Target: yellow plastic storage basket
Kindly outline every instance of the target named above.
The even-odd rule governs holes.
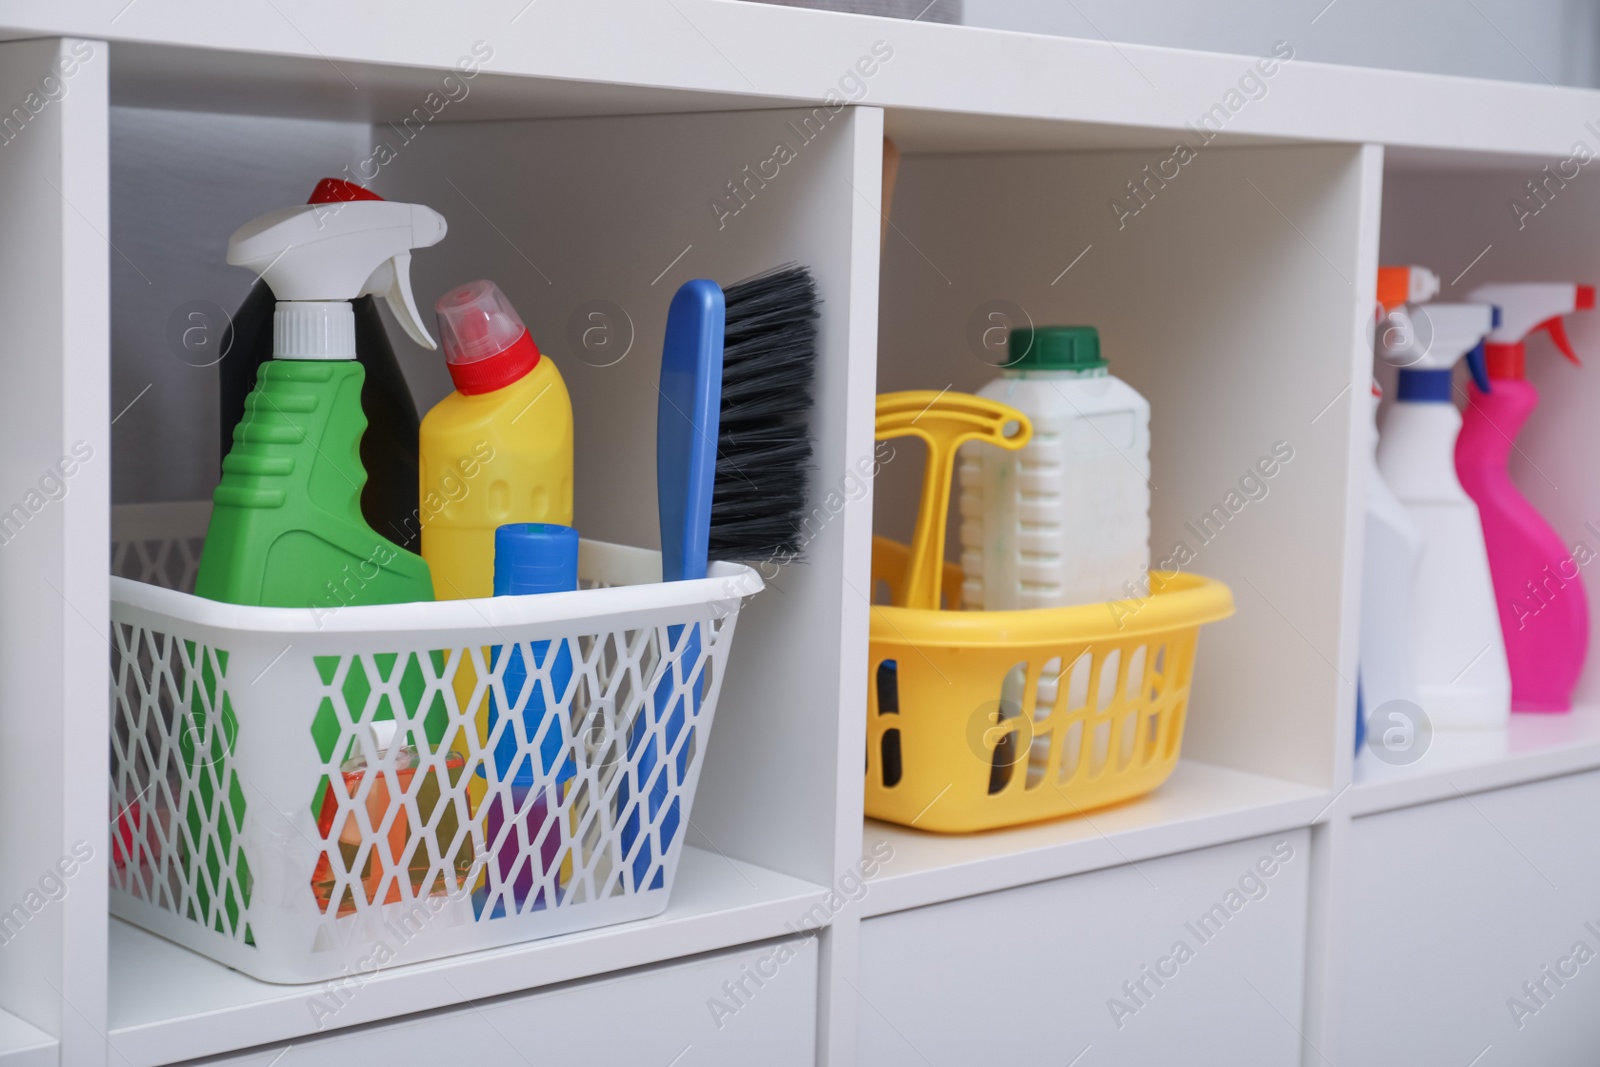
[[[1135,797],[1159,787],[1178,762],[1199,627],[1233,613],[1232,593],[1220,582],[1194,575],[1150,573],[1150,596],[1129,601],[1018,611],[940,610],[942,590],[951,590],[951,609],[961,590],[961,568],[943,561],[951,474],[959,445],[974,440],[1016,450],[1032,435],[1026,415],[1003,404],[959,393],[907,392],[878,397],[876,437],[921,437],[929,451],[913,546],[875,538],[872,562],[873,589],[888,588],[892,605],[875,604],[871,610],[865,811],[868,816],[939,832],[977,831],[1069,815]]]

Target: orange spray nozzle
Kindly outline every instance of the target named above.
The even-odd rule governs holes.
[[[1402,304],[1411,303],[1421,303],[1431,299],[1440,292],[1440,280],[1436,274],[1424,267],[1418,266],[1380,266],[1378,272],[1377,299],[1385,314]]]

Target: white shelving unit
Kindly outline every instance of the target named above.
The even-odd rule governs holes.
[[[111,921],[109,1035],[124,1062],[153,1065],[275,1043],[292,1043],[323,1031],[513,994],[519,991],[791,935],[799,917],[826,895],[818,886],[692,847],[684,855],[669,910],[653,919],[413,966],[384,969],[330,1001],[328,988],[272,985],[238,973],[121,920]]]
[[[1580,772],[1600,766],[1600,710],[1591,705],[1577,705],[1569,715],[1516,715],[1506,731],[1436,733],[1428,750],[1415,764],[1390,766],[1364,753],[1357,763],[1347,805],[1353,815],[1367,815],[1489,789]]]
[[[1521,226],[1507,204],[1582,140],[1600,155],[1600,93],[888,21],[726,0],[462,1],[445,12],[414,0],[372,11],[304,1],[32,5],[0,0],[0,326],[10,379],[0,395],[0,519],[17,502],[29,518],[0,545],[0,742],[15,766],[0,787],[0,1067],[274,1061],[285,1049],[314,1062],[433,1050],[511,1064],[550,1055],[667,1063],[954,1063],[1011,1049],[1086,1064],[1192,1060],[1213,1025],[1237,1062],[1407,1064],[1445,1050],[1482,1063],[1574,1062],[1595,1043],[1600,987],[1574,980],[1518,1030],[1505,1002],[1600,920],[1592,815],[1600,768],[1600,669],[1591,664],[1571,716],[1519,716],[1504,735],[1437,735],[1425,757],[1403,768],[1352,757],[1371,296],[1379,260],[1432,264],[1454,297],[1493,278],[1600,280],[1600,183],[1585,168]],[[329,989],[265,985],[106,916],[106,562],[113,466],[151,462],[118,439],[215,449],[201,372],[172,361],[170,393],[112,395],[113,371],[164,345],[160,314],[123,310],[174,295],[111,242],[117,222],[157,210],[153,188],[184,189],[205,226],[172,235],[173,255],[219,270],[228,228],[269,208],[260,190],[299,188],[356,160],[334,155],[314,174],[288,120],[319,120],[327,144],[385,142],[473,48],[490,53],[470,88],[368,177],[383,195],[431,203],[450,218],[450,238],[414,260],[419,301],[469,277],[495,277],[567,378],[578,426],[578,524],[589,537],[654,545],[653,420],[659,337],[670,292],[694,275],[731,281],[790,259],[811,265],[824,295],[813,494],[818,508],[872,448],[873,394],[902,388],[973,389],[995,373],[973,335],[1003,316],[1097,324],[1115,371],[1152,400],[1153,547],[1162,554],[1280,441],[1294,458],[1218,532],[1195,543],[1193,569],[1229,583],[1239,611],[1204,633],[1180,767],[1156,794],[1075,820],[946,838],[862,819],[870,537],[909,534],[921,455],[907,443],[743,613],[672,906],[656,919],[377,973],[331,1012],[311,1008]],[[1546,405],[1522,439],[1516,475],[1564,536],[1600,548],[1599,379],[1534,352],[1530,369]],[[622,312],[633,344],[620,363],[586,358],[568,341],[573,314],[597,299]],[[211,133],[160,153],[131,151],[126,133],[152,108]],[[880,249],[880,139],[887,131],[904,153],[888,238]],[[58,498],[28,502],[42,475],[80,440],[94,449]],[[448,388],[439,363],[398,345],[420,407]],[[1239,885],[1251,901],[1203,940],[1189,926]],[[222,147],[247,152],[255,184],[213,181]],[[40,881],[79,842],[95,854],[57,893]],[[1179,939],[1198,950],[1164,985],[1141,978]],[[781,140],[794,152],[775,177],[749,178]],[[1600,351],[1600,319],[1573,328],[1579,351]],[[1277,854],[1258,901],[1240,879]],[[783,951],[776,978],[728,990]],[[1184,138],[1195,158],[1158,170]],[[1459,932],[1490,927],[1477,954]],[[1419,989],[1416,1012],[1384,1011]]]
[[[863,831],[863,860],[892,848],[894,858],[873,881],[860,909],[865,918],[1121,864],[1136,863],[1157,857],[1311,825],[1329,802],[1325,790],[1185,759],[1160,791],[1135,801],[1070,819],[983,834],[938,836],[868,819]]]
[[[47,1067],[58,1062],[58,1042],[48,1034],[7,1013],[0,1017],[0,1062],[10,1067]]]

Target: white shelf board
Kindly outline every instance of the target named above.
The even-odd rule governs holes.
[[[59,1062],[58,1043],[55,1038],[5,1011],[0,1010],[0,1067],[54,1067]]]
[[[1074,817],[1014,829],[962,835],[935,834],[868,819],[863,832],[863,857],[877,859],[880,872],[870,880],[861,904],[864,916],[879,915],[963,897],[1309,825],[1327,810],[1331,790],[1182,759],[1162,788],[1134,801]],[[875,852],[885,840],[893,849],[892,857],[884,861]]]
[[[323,985],[277,985],[261,982],[120,920],[111,919],[108,1002],[109,1032],[118,1062],[127,1067],[145,1067],[319,1034],[341,1028],[520,991],[788,934],[825,892],[820,886],[690,846],[684,851],[668,910],[652,919],[380,971],[358,987],[348,984],[344,1007],[319,1021],[309,1005],[328,994]]]
[[[1171,147],[1173,136],[1236,88],[1257,57],[876,18],[728,0],[608,0],[604,3],[505,4],[504,0],[457,0],[443,26],[431,0],[392,0],[379,33],[366,7],[304,0],[232,4],[39,4],[0,0],[0,37],[75,35],[127,43],[121,58],[113,57],[113,102],[379,120],[407,114],[476,40],[495,49],[485,77],[450,118],[511,117],[721,109],[821,101],[880,40],[895,50],[856,101],[889,109],[889,130],[909,152],[1083,147]],[[1600,103],[1596,91],[1291,61],[1273,74],[1266,98],[1241,106],[1225,123],[1226,138],[1390,144],[1417,148],[1563,158]]]
[[[1425,754],[1415,763],[1404,766],[1388,766],[1364,749],[1356,760],[1353,783],[1346,806],[1351,815],[1364,815],[1600,767],[1600,705],[1580,705],[1565,714],[1514,713],[1506,729],[1490,731],[1436,731]]]

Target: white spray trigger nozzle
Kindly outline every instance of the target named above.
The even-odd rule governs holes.
[[[424,348],[436,347],[420,317],[409,283],[410,251],[438,243],[448,231],[443,215],[423,205],[375,200],[304,205],[269,213],[242,226],[230,237],[227,262],[256,271],[280,301],[313,302],[352,300],[363,295],[382,295],[409,336]]]
[[[1495,311],[1493,306],[1480,303],[1405,305],[1391,311],[1388,317],[1389,326],[1379,334],[1380,357],[1400,369],[1447,370],[1469,354],[1494,327]]]
[[[422,322],[409,281],[410,252],[405,252],[386,261],[375,270],[363,287],[362,295],[382,295],[396,319],[415,343],[429,350],[436,349],[437,345]]]

